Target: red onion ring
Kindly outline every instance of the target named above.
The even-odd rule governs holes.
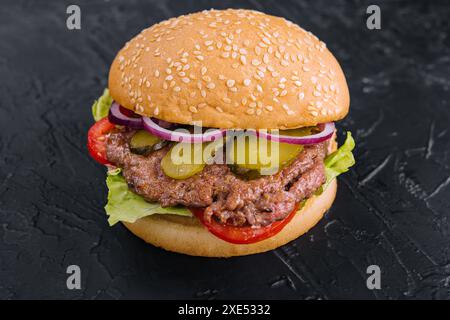
[[[168,129],[170,129],[176,127],[176,124],[162,120],[158,119],[153,119],[153,121],[157,123],[157,124],[163,128]]]
[[[215,131],[206,132],[202,134],[193,134],[182,132],[173,131],[168,129],[164,128],[148,117],[143,117],[142,120],[144,129],[148,131],[152,134],[162,139],[167,140],[178,142],[199,143],[204,142],[208,142],[213,141],[221,137],[225,134],[226,130],[218,129],[213,130]]]
[[[108,116],[109,121],[114,124],[126,126],[135,129],[141,129],[143,126],[141,117],[131,117],[127,115],[124,114],[120,109],[120,105],[116,102],[114,101],[111,106]]]
[[[258,137],[260,137],[277,142],[292,144],[298,144],[305,145],[316,144],[324,141],[328,139],[334,134],[335,126],[333,122],[322,124],[317,125],[322,131],[313,135],[296,137],[296,136],[277,135],[268,133],[265,131],[258,130],[256,133]]]

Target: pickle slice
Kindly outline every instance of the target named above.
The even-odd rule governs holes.
[[[235,155],[234,158],[234,163],[238,166],[246,169],[257,170],[273,168],[282,168],[291,162],[303,149],[303,145],[298,145],[282,143],[271,141],[267,141],[267,148],[261,148],[260,145],[259,138],[258,141],[250,140],[246,141],[244,149],[240,149],[237,143],[234,144]],[[245,162],[238,155],[239,150],[241,152],[245,152]]]
[[[144,130],[138,130],[132,137],[130,141],[130,150],[134,153],[142,155],[146,155],[152,151],[153,151],[155,146],[162,141],[157,137]]]
[[[233,142],[234,153],[231,161],[238,167],[251,170],[256,170],[260,172],[273,173],[286,166],[304,149],[303,145],[283,143],[267,140],[263,142],[266,143],[266,147],[260,145],[262,140],[254,137],[246,137],[245,144],[240,144],[236,142],[236,138]],[[319,130],[315,127],[307,127],[298,129],[284,130],[280,131],[280,135],[299,136],[304,136],[312,134],[315,130]],[[241,152],[239,156],[238,150]]]
[[[176,143],[163,158],[161,162],[161,167],[164,173],[169,177],[175,179],[186,179],[202,171],[205,166],[205,164],[202,159],[202,154],[203,148],[202,144],[182,143]],[[188,152],[188,154],[184,154],[184,152]]]

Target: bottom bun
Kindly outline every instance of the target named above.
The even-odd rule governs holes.
[[[337,187],[336,179],[335,178],[321,195],[311,197],[302,208],[295,216],[279,233],[272,237],[256,243],[248,244],[235,244],[229,243],[218,238],[212,234],[194,217],[187,217],[168,215],[153,215],[140,219],[134,223],[128,223],[124,222],[124,225],[134,234],[148,243],[166,250],[194,256],[215,257],[228,257],[254,254],[272,250],[285,244],[297,238],[305,233],[313,227],[323,216],[326,211],[330,208],[335,198]]]

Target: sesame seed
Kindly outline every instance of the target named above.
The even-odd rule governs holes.
[[[300,81],[295,81],[294,84],[298,87],[302,86],[302,82]]]
[[[300,92],[298,96],[299,100],[303,100],[305,96],[306,95],[302,92]]]
[[[251,84],[251,80],[249,79],[245,79],[243,83],[245,87],[246,86],[249,86]]]
[[[174,87],[174,91],[176,92],[180,92],[181,90],[181,88],[177,86],[178,87]]]
[[[200,55],[196,56],[196,60],[197,59],[201,61],[204,61],[204,57]]]
[[[150,85],[151,85],[149,81],[147,81],[146,82],[145,81],[146,87],[150,87]]]
[[[218,112],[223,113],[223,109],[217,106],[216,108],[215,108]]]
[[[271,43],[270,40],[266,37],[264,37],[263,36],[262,41],[268,45],[272,44]]]
[[[189,83],[190,81],[190,79],[185,77],[181,79],[183,80],[182,81],[185,83]]]
[[[262,62],[257,59],[253,59],[252,61],[252,65],[257,66],[261,64],[261,63]]]
[[[204,75],[206,74],[207,70],[207,68],[206,67],[202,67],[201,70],[201,74]]]
[[[247,114],[252,115],[256,112],[255,111],[254,109],[248,109],[246,112]]]
[[[269,105],[264,107],[266,108],[265,109],[268,111],[273,111],[273,107]]]
[[[214,83],[213,82],[209,82],[207,85],[207,88],[211,90],[212,90],[216,87]]]
[[[226,83],[227,87],[231,88],[232,87],[235,85],[235,80],[229,79]]]
[[[197,113],[198,111],[196,107],[192,106],[190,106],[189,109],[189,111],[193,113]]]

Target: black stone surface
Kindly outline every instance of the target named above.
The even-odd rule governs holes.
[[[169,1],[77,1],[3,1],[0,13],[0,299],[51,298],[69,299],[136,298],[265,298],[288,299],[320,298],[409,299],[425,298],[450,299],[450,104],[450,48],[449,29],[450,5],[445,1],[372,1],[382,9],[382,30],[367,30],[365,22],[368,2],[360,1]],[[338,124],[340,131],[351,130],[357,142],[357,165],[341,179],[336,203],[322,221],[307,235],[275,251],[259,255],[225,260],[190,257],[171,253],[146,245],[121,226],[108,227],[103,209],[106,197],[105,170],[89,158],[85,147],[87,130],[92,123],[90,106],[106,85],[109,66],[116,53],[126,41],[145,27],[170,17],[211,7],[220,8],[232,7],[253,8],[293,20],[325,41],[341,63],[348,80],[352,99],[350,115]],[[75,3],[82,9],[82,30],[69,32],[66,27],[66,6]],[[78,264],[82,271],[82,290],[69,291],[66,287],[66,266]],[[381,290],[370,291],[366,287],[366,267],[378,264],[382,270]]]

